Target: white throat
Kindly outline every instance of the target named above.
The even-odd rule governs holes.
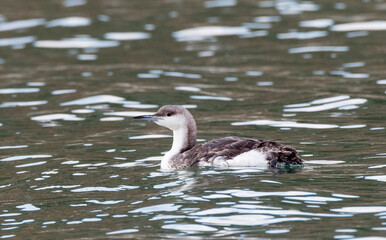
[[[166,153],[162,159],[161,164],[161,168],[164,169],[170,169],[171,167],[171,161],[174,156],[180,153],[186,147],[188,140],[188,131],[187,127],[183,128],[180,128],[176,130],[173,131],[173,144],[171,149]]]

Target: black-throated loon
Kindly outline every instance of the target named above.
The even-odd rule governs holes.
[[[190,112],[182,106],[174,105],[167,105],[162,107],[153,115],[136,116],[136,119],[148,120],[152,121],[173,131],[173,144],[171,149],[166,153],[162,159],[161,164],[161,169],[178,169],[196,166],[210,166],[241,167],[250,166],[266,168],[276,168],[283,165],[285,166],[302,165],[303,161],[298,155],[296,150],[291,147],[283,145],[275,141],[271,141],[252,139],[233,136],[215,139],[205,143],[196,144],[196,136],[197,132],[196,123]]]

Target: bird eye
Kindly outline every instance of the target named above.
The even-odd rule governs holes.
[[[167,113],[167,115],[169,118],[172,114],[171,113]]]

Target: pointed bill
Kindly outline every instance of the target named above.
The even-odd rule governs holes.
[[[141,116],[137,116],[133,118],[135,119],[144,120],[152,121],[156,121],[160,119],[159,118],[153,115],[145,115]]]

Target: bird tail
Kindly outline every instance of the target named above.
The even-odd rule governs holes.
[[[271,168],[284,168],[303,167],[304,165],[304,161],[303,159],[299,157],[297,152],[294,148],[287,146],[281,144],[274,141],[265,141],[261,143],[259,147],[263,149],[268,150],[267,159]]]

